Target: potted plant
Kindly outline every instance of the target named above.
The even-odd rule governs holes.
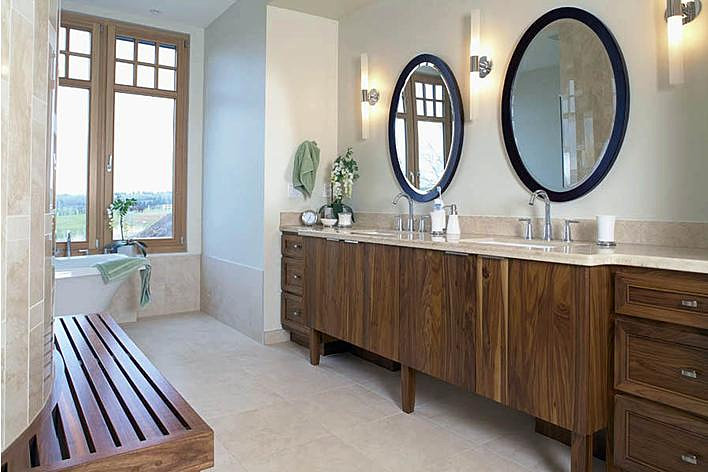
[[[147,245],[140,241],[133,239],[125,239],[125,217],[132,208],[137,205],[137,199],[133,198],[128,198],[116,197],[112,203],[108,206],[107,211],[109,216],[108,221],[108,226],[112,229],[115,225],[115,221],[117,216],[121,239],[119,241],[115,241],[107,247],[110,252],[114,253],[118,252],[125,253],[129,255],[136,255],[136,253],[146,256]]]
[[[354,182],[360,178],[358,164],[353,158],[353,151],[350,146],[344,155],[338,156],[333,165],[330,177],[332,201],[330,205],[334,218],[337,218],[340,213],[353,213],[351,208],[343,203],[343,199],[352,197]]]

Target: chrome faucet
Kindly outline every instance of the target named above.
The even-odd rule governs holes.
[[[393,199],[392,203],[395,207],[398,203],[401,198],[405,198],[408,202],[408,211],[407,224],[405,229],[410,232],[414,231],[414,205],[413,201],[410,196],[403,192],[401,192]]]
[[[545,217],[544,226],[543,239],[547,241],[552,241],[551,207],[551,202],[549,197],[545,191],[541,190],[538,190],[532,193],[529,203],[530,206],[534,206],[535,202],[537,198],[544,200],[545,204]]]
[[[69,231],[67,232],[66,243],[66,257],[71,257],[71,232]]]

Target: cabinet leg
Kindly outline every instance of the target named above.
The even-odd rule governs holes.
[[[315,366],[319,365],[320,360],[321,348],[322,337],[321,333],[315,330],[316,329],[311,329],[310,332],[309,342],[310,356],[310,361],[311,365]]]
[[[401,387],[402,409],[405,413],[411,413],[414,411],[415,403],[415,390],[416,386],[415,377],[415,370],[409,367],[401,365]]]
[[[593,436],[572,432],[571,451],[571,472],[592,472]]]

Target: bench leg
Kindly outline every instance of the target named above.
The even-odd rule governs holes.
[[[591,472],[592,468],[593,436],[574,432],[572,433],[571,450],[571,472]]]
[[[312,328],[310,331],[309,343],[310,355],[310,361],[311,365],[315,366],[319,365],[320,359],[322,337],[321,333]]]
[[[402,409],[405,413],[411,413],[414,411],[415,403],[415,390],[416,386],[415,379],[415,370],[409,367],[401,365],[401,387]]]

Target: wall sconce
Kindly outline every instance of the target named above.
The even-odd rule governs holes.
[[[667,6],[665,15],[667,23],[669,72],[669,83],[672,85],[679,85],[684,83],[683,31],[684,25],[694,20],[700,13],[702,8],[702,4],[700,0],[667,0]]]
[[[482,54],[481,44],[480,19],[480,9],[471,10],[470,29],[470,83],[469,98],[470,118],[472,122],[477,120],[479,113],[479,107],[477,95],[480,88],[480,80],[486,77],[491,73],[493,66],[492,60],[487,56]]]
[[[368,54],[362,52],[361,57],[361,106],[362,128],[362,139],[366,141],[369,137],[370,108],[376,104],[381,96],[376,88],[369,89],[368,62]]]

